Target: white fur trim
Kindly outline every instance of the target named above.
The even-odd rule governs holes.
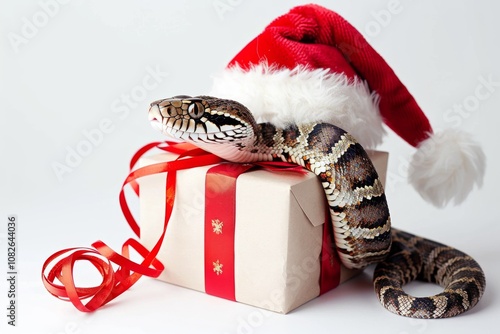
[[[424,199],[439,207],[443,206],[451,202],[458,204],[464,200],[476,184],[479,188],[482,184],[485,170],[485,156],[480,146],[473,140],[469,134],[453,129],[449,129],[435,134],[421,143],[410,164],[409,173],[409,181],[414,186]]]
[[[258,122],[269,122],[279,127],[283,127],[289,124],[300,124],[312,122],[328,122],[340,127],[352,134],[364,148],[373,148],[382,142],[382,137],[385,133],[378,107],[378,95],[371,93],[366,83],[360,80],[350,80],[343,74],[331,73],[326,69],[315,69],[311,70],[300,66],[292,70],[286,69],[277,69],[265,64],[253,66],[249,71],[244,70],[239,67],[232,67],[214,78],[214,83],[211,95],[221,98],[233,99],[245,105],[255,116]]]

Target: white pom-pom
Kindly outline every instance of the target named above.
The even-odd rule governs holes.
[[[448,129],[439,133],[434,134],[420,144],[410,163],[409,172],[409,181],[417,190],[424,199],[439,207],[444,206],[450,202],[457,204],[462,203],[475,185],[481,188],[485,170],[485,156],[480,146],[473,140],[469,134],[453,129]]]

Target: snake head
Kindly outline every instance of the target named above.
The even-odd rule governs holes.
[[[205,147],[209,144],[226,143],[230,142],[234,145],[244,145],[253,140],[253,135],[256,128],[255,120],[249,110],[238,102],[229,100],[225,100],[207,96],[199,96],[193,97],[183,95],[152,102],[149,111],[149,116],[152,126],[168,136],[190,142],[196,145]]]

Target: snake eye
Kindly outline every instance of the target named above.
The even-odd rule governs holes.
[[[199,102],[192,102],[188,107],[188,112],[191,118],[196,119],[197,119],[201,118],[204,112],[204,106]]]

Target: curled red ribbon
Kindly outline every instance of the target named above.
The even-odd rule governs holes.
[[[163,232],[159,239],[151,251],[148,250],[135,239],[128,239],[123,245],[121,254],[116,253],[102,241],[97,241],[92,244],[93,248],[70,248],[59,251],[50,256],[42,266],[42,281],[47,290],[56,297],[70,302],[79,310],[83,312],[91,312],[106,304],[128,289],[139,280],[140,276],[158,277],[164,269],[163,265],[156,257],[163,241],[174,203],[176,171],[184,169],[220,163],[222,159],[185,143],[155,142],[142,147],[132,158],[130,168],[132,169],[142,155],[154,148],[180,154],[176,160],[147,166],[131,171],[124,182],[119,196],[119,200],[122,211],[128,223],[136,235],[140,237],[140,229],[128,206],[124,191],[126,185],[131,185],[135,192],[140,193],[136,180],[142,177],[159,173],[167,172],[167,179],[166,192],[167,196],[165,218]],[[74,282],[73,271],[74,266],[77,261],[88,261],[96,268],[102,277],[102,281],[100,285],[92,287],[77,287]],[[130,260],[130,247],[143,257],[142,263],[137,263]],[[119,266],[117,270],[113,269],[112,262]],[[90,298],[86,305],[81,301]],[[191,158],[184,159],[187,155]],[[57,284],[56,279],[61,283]]]

